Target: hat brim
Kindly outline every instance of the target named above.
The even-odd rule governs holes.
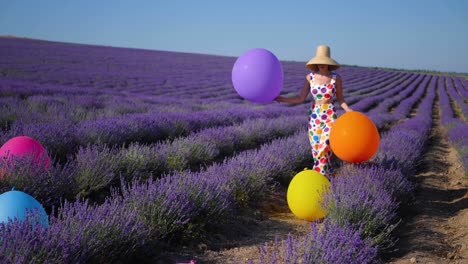
[[[338,69],[341,66],[336,61],[328,57],[315,57],[313,58],[307,62],[306,67],[311,70],[318,71],[318,64],[322,64],[329,65],[329,69],[330,71]]]

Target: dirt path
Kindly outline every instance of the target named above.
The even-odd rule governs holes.
[[[286,201],[286,187],[277,187],[281,189],[271,194],[262,201],[260,201],[257,209],[237,216],[228,224],[223,224],[219,230],[211,230],[212,235],[202,243],[176,249],[172,248],[160,256],[148,263],[157,264],[180,263],[189,263],[191,259],[196,260],[196,264],[229,264],[233,263],[240,264],[248,263],[249,260],[253,260],[258,264],[259,256],[259,247],[268,243],[273,243],[276,236],[279,241],[287,238],[288,234],[295,236],[304,235],[310,231],[310,224],[306,221],[296,218],[290,211]]]
[[[288,234],[296,235],[305,235],[310,229],[310,224],[306,221],[296,218],[289,210],[286,200],[286,191],[283,187],[283,190],[277,192],[266,199],[261,205],[258,219],[251,219],[247,220],[247,224],[240,237],[238,232],[237,238],[233,240],[229,239],[224,245],[220,245],[220,250],[207,250],[197,263],[223,263],[227,264],[232,263],[246,263],[250,260],[258,261],[259,257],[259,246],[265,245],[265,243],[273,243],[276,237],[280,240],[287,238]],[[228,247],[221,249],[227,245]]]
[[[413,263],[468,263],[468,181],[464,176],[464,171],[457,158],[455,149],[450,146],[439,123],[438,115],[433,119],[437,125],[433,127],[428,146],[415,178],[417,183],[416,200],[414,204],[403,209],[403,224],[394,232],[400,237],[396,249],[391,255],[386,257],[386,262],[394,264]]]

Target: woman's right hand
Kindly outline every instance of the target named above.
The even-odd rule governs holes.
[[[284,97],[280,96],[279,96],[275,98],[274,101],[278,102],[280,102],[278,103],[283,102]]]

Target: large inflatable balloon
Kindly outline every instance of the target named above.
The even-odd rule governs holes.
[[[304,170],[295,175],[288,186],[287,195],[287,202],[290,209],[294,215],[300,219],[303,219],[309,221],[314,221],[322,218],[326,216],[327,212],[322,205],[323,201],[323,197],[328,191],[330,187],[330,183],[328,179],[317,171],[305,169]]]
[[[375,125],[367,116],[359,112],[354,111],[350,112],[347,112],[338,118],[332,126],[330,133],[330,146],[334,154],[343,161],[354,163],[358,163],[367,161],[375,154],[378,148],[380,139],[378,131]]]
[[[280,93],[283,83],[283,72],[281,63],[273,53],[265,49],[260,48],[256,48],[248,51],[240,56],[235,63],[232,70],[232,82],[235,89],[240,96],[252,102],[259,103],[268,103],[273,101]]]
[[[34,211],[32,210],[37,210],[38,215],[38,223],[45,227],[49,226],[48,218],[47,214],[41,204],[34,198],[28,194],[17,190],[13,190],[4,193],[0,195],[0,222],[7,223],[9,219],[14,220],[15,218],[22,222],[26,218],[27,210]]]
[[[2,159],[9,162],[15,157],[21,158],[26,157],[30,158],[35,165],[39,165],[39,163],[44,162],[44,168],[48,168],[50,160],[45,149],[39,142],[32,138],[27,136],[17,136],[7,141],[0,149],[0,159]]]

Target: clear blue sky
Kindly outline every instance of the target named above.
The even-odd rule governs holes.
[[[104,0],[50,1],[0,0],[0,35],[12,35],[58,41],[160,50],[166,50],[225,55],[237,57],[247,50],[258,47],[271,50],[279,59],[305,62],[315,55],[316,45],[323,44],[331,45],[332,57],[342,64],[445,71],[468,72],[468,0],[393,0],[383,1],[375,0],[323,1],[309,0],[270,1],[258,0],[197,0],[171,0],[135,1]]]

